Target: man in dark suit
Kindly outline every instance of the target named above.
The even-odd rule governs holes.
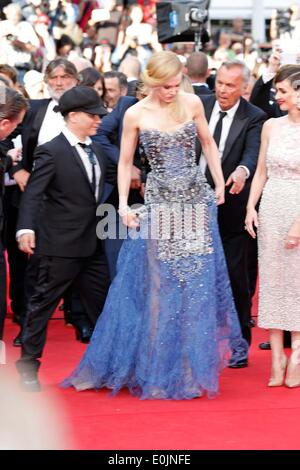
[[[30,100],[29,109],[20,128],[22,143],[22,160],[9,173],[18,185],[7,187],[5,202],[7,217],[6,237],[8,257],[10,268],[10,288],[11,306],[16,320],[22,325],[26,307],[26,303],[31,294],[35,283],[36,273],[35,257],[31,258],[27,264],[27,256],[18,249],[15,237],[16,227],[21,197],[33,167],[34,153],[37,146],[45,143],[59,134],[64,126],[64,119],[59,113],[55,113],[53,109],[64,92],[76,86],[78,82],[77,71],[74,65],[66,59],[59,58],[50,62],[45,71],[45,79],[51,99]],[[21,346],[21,331],[13,342],[15,346]]]
[[[273,80],[276,74],[280,67],[280,62],[281,58],[280,51],[274,51],[269,60],[269,64],[267,70],[263,74],[256,82],[251,93],[250,102],[264,111],[268,116],[268,118],[275,118],[280,117],[286,114],[286,112],[282,111],[278,105],[275,98],[275,91],[273,87]],[[291,67],[295,67],[295,73],[299,72],[300,66],[294,65],[296,66],[291,65]]]
[[[121,97],[112,112],[105,116],[97,133],[92,140],[100,143],[107,159],[109,160],[117,167],[119,159],[121,142],[123,127],[123,120],[126,110],[137,102],[137,98],[127,96]],[[140,194],[141,182],[141,159],[137,148],[134,159],[134,165],[132,171],[131,189],[129,195],[129,203],[130,205],[144,202]],[[108,260],[111,278],[115,277],[117,260],[118,256],[123,240],[118,238],[114,239],[105,239],[105,248]],[[114,187],[106,183],[103,196],[105,202],[112,205],[117,209],[119,205],[117,184]],[[119,219],[117,215],[115,231],[118,235]]]
[[[7,153],[11,151],[3,142],[14,130],[23,119],[28,106],[27,102],[23,96],[14,90],[0,85],[0,341],[3,337],[4,321],[6,314],[6,267],[3,250],[2,240],[3,218],[4,218],[2,201],[4,192],[4,174],[10,167],[14,161],[17,161],[18,157],[18,152],[16,152],[11,156]]]
[[[225,203],[219,207],[219,226],[224,248],[234,298],[244,339],[250,344],[251,338],[250,322],[251,302],[248,280],[247,253],[248,236],[244,229],[247,202],[252,178],[256,168],[259,151],[261,129],[266,116],[261,110],[250,104],[241,97],[243,93],[250,75],[246,66],[241,61],[232,61],[223,64],[219,70],[216,81],[216,96],[201,97],[210,129],[215,139],[219,149],[223,172],[227,188],[226,192]],[[247,353],[233,350],[230,367],[246,367],[248,362]],[[208,182],[212,187],[214,184],[211,175],[207,167],[203,154],[200,159],[200,167],[207,177]]]
[[[213,93],[209,88],[207,81],[210,75],[210,72],[208,66],[208,60],[206,55],[202,52],[193,52],[188,58],[186,64],[186,68],[187,74],[191,81],[196,95],[200,97],[204,95],[212,95]]]
[[[78,86],[68,91],[60,98],[58,109],[65,118],[66,126],[60,135],[36,149],[34,168],[22,198],[18,223],[17,237],[20,249],[28,254],[32,254],[36,249],[39,256],[38,276],[33,294],[28,304],[23,334],[22,355],[17,364],[23,387],[29,390],[39,390],[40,386],[37,376],[41,356],[46,339],[47,324],[61,297],[67,288],[73,285],[78,289],[83,304],[91,322],[94,326],[103,307],[109,283],[109,276],[106,258],[101,244],[96,235],[96,208],[102,194],[106,171],[106,161],[100,146],[91,142],[90,136],[96,134],[101,119],[99,117],[107,113],[97,92],[90,87]],[[43,204],[39,218],[39,234],[37,248],[35,238],[36,217],[38,213],[41,199]]]

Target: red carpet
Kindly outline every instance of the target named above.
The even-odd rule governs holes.
[[[105,390],[98,392],[90,391],[78,393],[73,390],[60,390],[57,384],[73,369],[86,347],[75,340],[73,329],[64,325],[62,320],[54,320],[50,322],[47,345],[43,359],[40,377],[44,386],[43,393],[33,396],[36,401],[41,395],[57,399],[60,405],[60,417],[69,425],[68,438],[72,443],[67,446],[73,449],[150,449],[159,450],[226,449],[299,449],[300,421],[300,388],[290,389],[283,387],[268,389],[266,385],[269,374],[270,362],[270,352],[258,350],[258,342],[267,339],[267,333],[256,328],[253,329],[254,339],[250,354],[250,364],[247,369],[235,370],[226,369],[220,380],[220,395],[215,399],[200,398],[189,401],[142,401],[129,395],[125,390],[115,397],[109,396],[109,392]],[[5,337],[7,348],[7,361],[11,366],[18,356],[19,350],[10,346],[18,328],[7,319]],[[17,375],[14,371],[14,376],[17,381]]]

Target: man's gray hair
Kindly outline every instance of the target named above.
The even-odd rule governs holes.
[[[74,64],[68,60],[64,58],[57,58],[51,61],[50,61],[46,68],[44,76],[45,83],[49,78],[49,77],[52,73],[57,67],[62,67],[67,74],[74,77],[74,78],[78,79],[78,75],[77,70]]]
[[[237,67],[241,69],[242,70],[243,78],[244,82],[247,84],[250,80],[251,76],[251,72],[250,70],[244,62],[236,59],[235,59],[224,62],[222,65],[221,65],[218,71],[222,68],[224,67],[229,70]]]

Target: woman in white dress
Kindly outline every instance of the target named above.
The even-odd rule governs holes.
[[[289,65],[281,68],[276,75],[274,81],[276,88],[276,99],[282,111],[287,111],[287,115],[266,122],[263,128],[261,147],[257,169],[252,184],[247,209],[245,228],[253,238],[257,237],[254,228],[258,227],[259,264],[260,282],[258,325],[269,330],[272,353],[272,371],[268,386],[272,387],[284,385],[291,387],[300,386],[300,229],[300,66]],[[292,331],[292,353],[288,362],[283,345],[283,330]],[[258,216],[255,208],[262,194]]]

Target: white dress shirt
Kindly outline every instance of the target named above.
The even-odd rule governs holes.
[[[59,103],[52,99],[49,103],[39,133],[38,138],[37,145],[42,145],[59,135],[65,126],[65,122],[63,117],[60,112],[53,112],[53,108]]]
[[[227,115],[223,118],[222,125],[222,131],[219,146],[219,154],[221,161],[222,159],[224,150],[231,126],[235,115],[238,108],[240,104],[240,99],[232,108],[226,111]],[[213,136],[218,121],[220,117],[220,112],[223,112],[217,100],[213,109],[209,123],[209,130]],[[205,174],[207,163],[204,155],[202,152],[200,159],[200,168],[203,174]],[[247,179],[250,175],[249,169],[245,166],[241,165],[237,167],[245,168],[246,174]]]
[[[62,132],[69,142],[71,146],[75,147],[79,155],[87,173],[90,183],[92,183],[92,166],[89,160],[88,153],[78,144],[83,143],[89,145],[93,142],[92,141],[89,136],[82,142],[65,126]],[[95,198],[97,199],[99,189],[99,185],[101,174],[100,166],[96,156],[95,157],[96,164],[95,167],[95,173],[96,181]]]

